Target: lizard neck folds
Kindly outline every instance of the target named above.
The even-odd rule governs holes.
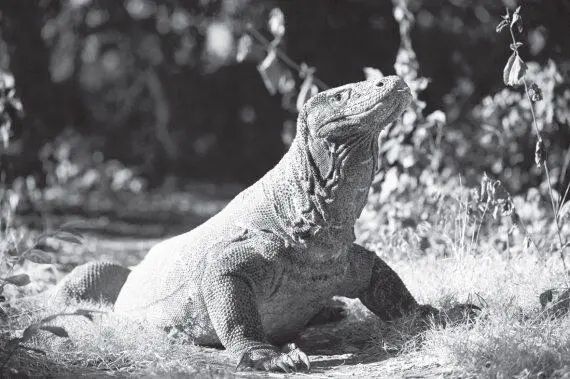
[[[378,136],[382,129],[401,115],[411,100],[410,89],[397,75],[376,80],[354,83],[322,92],[311,98],[305,105],[298,118],[296,137],[284,159],[289,163],[281,166],[290,168],[274,178],[273,191],[291,194],[275,208],[278,217],[283,220],[286,234],[296,243],[305,246],[315,243],[319,245],[342,242],[352,243],[354,239],[353,225],[363,209],[377,166]],[[278,198],[275,192],[271,198]]]

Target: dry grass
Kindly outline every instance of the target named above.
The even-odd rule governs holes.
[[[555,371],[570,365],[570,322],[568,318],[550,319],[544,316],[539,301],[539,295],[546,289],[565,286],[565,277],[558,259],[553,258],[543,261],[523,256],[507,260],[497,254],[477,257],[466,257],[460,260],[452,259],[435,261],[428,258],[401,267],[399,271],[420,299],[443,306],[451,300],[472,301],[485,307],[482,319],[473,326],[464,325],[445,329],[432,329],[426,333],[422,351],[435,356],[440,360],[476,376],[505,377],[524,377],[542,374],[549,376]]]
[[[457,193],[457,185],[443,197],[441,188],[436,191],[418,190],[424,197],[412,192],[395,193],[393,202],[380,204],[374,196],[358,227],[363,244],[378,250],[401,276],[418,300],[446,309],[459,302],[472,302],[484,308],[483,316],[474,326],[461,325],[444,329],[434,327],[418,335],[406,320],[389,325],[380,323],[357,301],[347,301],[350,317],[336,325],[311,329],[299,340],[306,345],[314,364],[313,376],[400,377],[404,376],[541,377],[570,375],[570,322],[568,318],[550,319],[544,316],[538,296],[549,288],[566,288],[566,279],[558,256],[521,247],[525,237],[516,231],[509,234],[508,220],[497,220],[478,228],[477,220],[471,220],[463,213],[469,197]],[[251,376],[253,373],[237,374],[223,352],[194,346],[170,339],[165,333],[110,313],[102,313],[92,322],[80,317],[59,318],[52,324],[65,326],[70,338],[61,338],[45,333],[39,335],[27,345],[45,351],[45,356],[19,349],[5,367],[12,372],[58,376],[121,376],[218,377]],[[551,233],[546,214],[532,212],[536,205],[518,197],[515,202],[540,248],[547,246]],[[34,308],[33,302],[14,307],[10,323],[3,329],[17,335],[27,325],[54,311]],[[130,261],[131,257],[122,257],[128,249],[117,244],[117,251],[104,251],[120,261]],[[35,282],[54,283],[44,268],[44,277],[31,275]],[[509,238],[507,251],[497,249],[497,239]],[[482,231],[475,247],[470,242],[474,228]],[[79,307],[109,311],[94,304],[80,304]]]

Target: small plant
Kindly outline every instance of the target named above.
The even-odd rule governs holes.
[[[503,70],[503,80],[506,86],[516,87],[522,85],[524,86],[524,92],[529,103],[534,128],[536,133],[537,139],[535,147],[535,162],[538,168],[543,168],[546,176],[551,204],[553,213],[553,217],[559,241],[559,246],[558,250],[565,272],[570,275],[565,259],[564,249],[569,245],[563,241],[560,224],[560,212],[568,194],[568,188],[560,201],[555,197],[549,170],[547,155],[547,151],[542,134],[539,128],[533,105],[543,99],[542,92],[538,85],[534,82],[529,84],[525,76],[527,69],[527,65],[521,57],[518,49],[524,44],[516,39],[516,34],[522,33],[522,17],[520,13],[521,9],[520,6],[511,14],[507,8],[506,14],[502,16],[502,20],[497,26],[496,31],[500,32],[505,29],[509,30],[512,42],[509,46],[512,51]]]
[[[78,309],[73,312],[67,313],[60,313],[46,317],[30,325],[23,330],[21,337],[14,337],[8,340],[5,345],[4,348],[6,355],[5,359],[0,363],[0,371],[4,369],[8,362],[18,349],[28,350],[45,355],[43,350],[24,345],[28,342],[41,331],[48,332],[56,336],[64,338],[70,337],[69,336],[68,332],[62,327],[49,324],[58,317],[73,316],[82,316],[93,322],[93,310]]]
[[[0,181],[3,185],[0,189],[0,302],[5,303],[4,290],[8,286],[24,287],[31,282],[29,275],[25,273],[14,273],[16,269],[22,266],[26,261],[38,264],[53,264],[53,254],[58,251],[49,243],[50,239],[77,244],[82,244],[82,235],[72,223],[65,224],[55,231],[43,233],[34,239],[17,232],[17,228],[13,226],[14,216],[21,199],[21,192],[6,185],[3,174]],[[29,341],[41,331],[48,332],[59,337],[68,337],[67,331],[62,327],[51,325],[52,321],[61,316],[82,316],[92,320],[92,311],[79,309],[74,312],[54,314],[31,324],[24,329],[20,337],[13,337],[7,340],[3,348],[6,355],[0,363],[1,372],[18,349],[22,349],[44,354],[42,350],[25,345]],[[2,154],[9,146],[13,119],[23,113],[21,102],[16,95],[14,79],[11,74],[0,71],[0,145]],[[14,334],[5,307],[0,307],[0,318],[9,331]]]
[[[82,243],[82,234],[71,224],[64,224],[57,230],[41,234],[27,247],[22,247],[26,242],[27,238],[17,239],[14,231],[11,227],[6,231],[3,245],[1,247],[0,295],[5,302],[3,294],[5,287],[9,285],[20,287],[28,285],[31,281],[27,273],[14,274],[14,270],[26,261],[38,264],[53,264],[53,254],[58,251],[46,242],[51,238],[70,243],[78,244]],[[72,313],[58,313],[44,318],[27,326],[20,337],[13,337],[7,341],[4,347],[6,356],[0,365],[0,370],[4,368],[7,363],[17,350],[21,349],[44,353],[43,351],[24,345],[28,341],[42,330],[53,334],[59,337],[68,337],[68,333],[64,328],[49,324],[59,316],[83,316],[92,319],[91,311],[79,309]],[[6,324],[13,335],[13,331],[8,322],[9,318],[4,308],[0,307],[0,317]]]
[[[471,239],[471,246],[475,247],[477,244],[481,227],[483,223],[491,218],[495,220],[502,216],[510,217],[511,223],[511,227],[508,233],[509,234],[516,228],[524,235],[526,243],[531,242],[537,251],[540,251],[535,241],[528,231],[525,225],[515,207],[512,196],[500,180],[491,180],[485,172],[480,183],[480,187],[475,192],[475,196],[466,209],[468,216],[473,217],[478,220],[477,226],[474,230]]]
[[[64,224],[56,231],[44,233],[37,237],[29,247],[22,247],[22,240],[17,240],[13,232],[9,230],[7,234],[3,248],[2,261],[3,270],[0,286],[0,294],[2,294],[5,286],[8,284],[18,286],[24,286],[30,283],[30,277],[26,274],[12,274],[17,265],[21,264],[26,260],[34,263],[43,264],[48,264],[53,263],[53,258],[52,254],[58,251],[46,242],[50,238],[54,238],[66,242],[77,244],[82,244],[82,234],[71,224]]]
[[[0,153],[3,153],[8,147],[11,133],[11,129],[14,118],[21,116],[23,113],[22,103],[16,94],[15,85],[15,81],[13,75],[7,72],[0,70]]]

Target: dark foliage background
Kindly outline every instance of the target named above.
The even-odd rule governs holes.
[[[287,147],[287,133],[296,114],[283,106],[283,97],[269,94],[256,68],[265,55],[261,47],[242,63],[235,60],[239,37],[245,33],[247,22],[269,38],[267,23],[270,10],[277,6],[284,12],[286,28],[284,41],[280,48],[296,62],[316,67],[316,75],[330,87],[363,79],[362,67],[374,67],[390,75],[401,40],[391,1],[363,0],[264,1],[256,0],[121,0],[44,0],[38,1],[4,0],[0,4],[0,68],[14,75],[18,95],[22,101],[26,116],[16,119],[11,127],[10,146],[2,150],[2,167],[6,179],[33,174],[40,185],[67,180],[93,167],[110,170],[110,160],[144,178],[151,186],[161,184],[166,178],[197,179],[218,182],[252,182],[276,163]],[[510,53],[508,33],[498,34],[494,31],[506,6],[515,8],[515,0],[456,1],[414,1],[408,3],[416,21],[411,33],[421,75],[431,80],[420,98],[426,102],[425,115],[440,109],[447,116],[442,160],[436,169],[450,168],[464,173],[488,171],[495,175],[515,176],[511,190],[518,191],[536,183],[533,173],[533,150],[532,129],[523,109],[514,116],[507,116],[521,91],[503,89],[501,69]],[[520,51],[531,61],[537,61],[536,75],[552,82],[558,104],[553,117],[545,118],[544,128],[555,150],[557,186],[567,183],[563,156],[570,142],[568,103],[570,4],[566,1],[521,1],[527,42]],[[539,68],[549,66],[549,74]]]
[[[401,118],[383,131],[379,151],[380,168],[355,229],[356,241],[388,261],[422,303],[449,309],[459,301],[481,305],[483,314],[475,324],[428,331],[412,337],[409,321],[377,325],[357,302],[345,305],[360,327],[336,328],[314,339],[320,351],[324,341],[342,345],[352,355],[346,365],[337,366],[339,355],[319,356],[318,368],[363,378],[388,370],[409,375],[411,371],[478,377],[563,377],[570,367],[568,318],[554,319],[569,311],[570,175],[570,0],[0,0],[0,325],[0,371],[22,376],[67,376],[133,373],[137,376],[234,376],[235,367],[221,366],[211,352],[183,349],[165,336],[146,332],[139,323],[120,324],[95,312],[97,327],[50,324],[57,315],[11,300],[45,291],[80,263],[97,260],[115,261],[130,268],[160,239],[190,230],[221,210],[245,186],[260,177],[279,160],[293,137],[297,110],[317,90],[383,75],[398,74],[409,84],[414,99]],[[67,312],[62,315],[92,318],[90,311]],[[172,328],[184,341],[191,336]]]

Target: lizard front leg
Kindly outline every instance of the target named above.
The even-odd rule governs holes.
[[[399,276],[381,259],[374,253],[357,244],[353,244],[351,254],[351,266],[350,275],[360,280],[352,282],[360,282],[360,289],[355,287],[353,297],[358,297],[364,305],[381,319],[385,321],[390,321],[408,314],[417,313],[426,318],[431,315],[438,317],[440,312],[435,308],[429,305],[420,305],[411,294]]]
[[[309,361],[307,356],[293,344],[288,344],[282,352],[276,347],[266,342],[256,299],[259,294],[257,290],[267,268],[257,262],[253,253],[249,259],[239,252],[234,255],[230,254],[231,259],[218,259],[205,270],[201,288],[208,313],[217,336],[233,358],[238,361],[238,368],[249,367],[260,370],[292,372],[302,369],[309,369]]]

